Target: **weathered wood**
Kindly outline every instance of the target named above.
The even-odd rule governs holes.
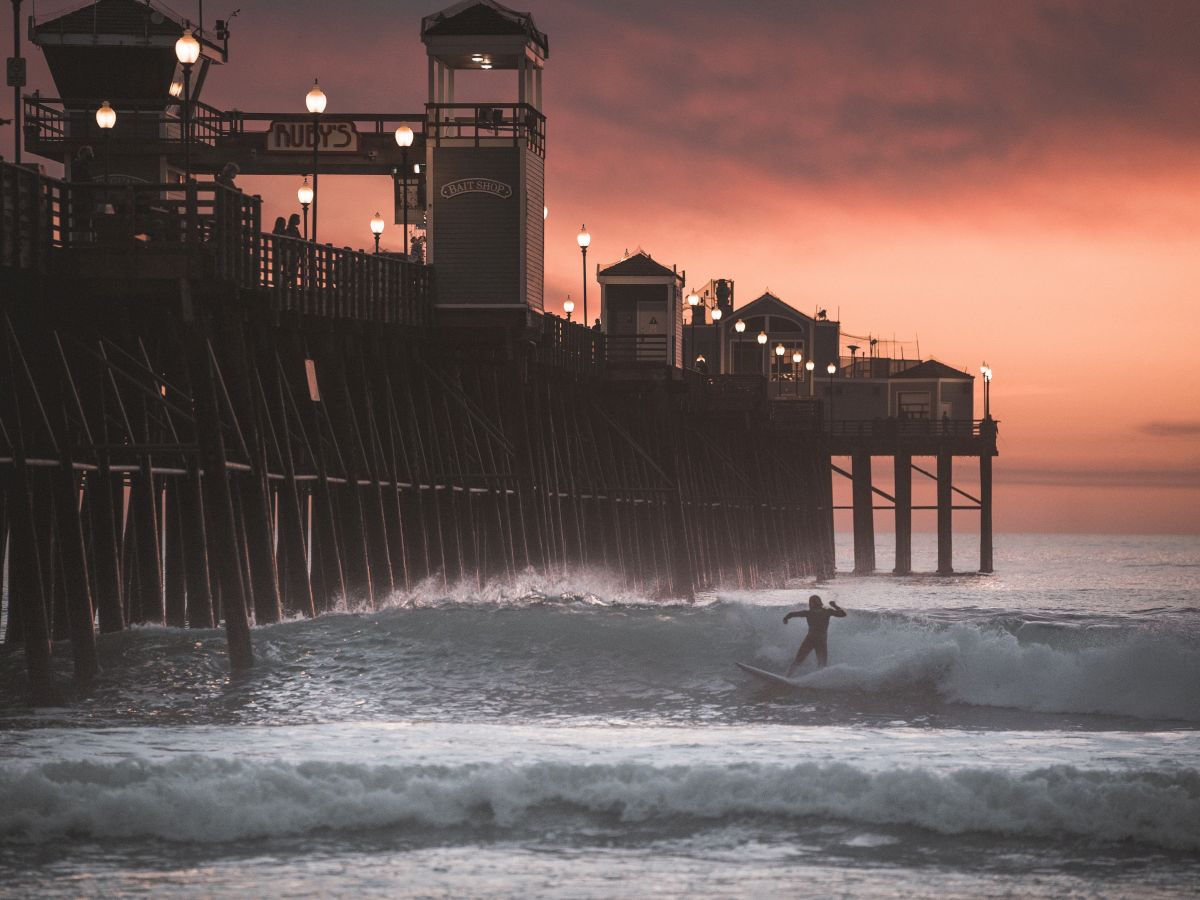
[[[937,524],[938,546],[938,574],[945,575],[953,574],[952,541],[952,455],[946,451],[937,456]]]
[[[876,569],[871,461],[871,456],[866,453],[857,453],[852,456],[853,507],[855,574],[860,575],[873,573]]]
[[[894,477],[895,561],[894,574],[901,575],[912,574],[912,459],[910,454],[897,452],[894,457]]]

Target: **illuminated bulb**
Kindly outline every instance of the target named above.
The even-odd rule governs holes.
[[[735,322],[734,327],[735,331],[739,334],[745,333],[746,326],[745,322],[739,319]]]
[[[401,125],[395,131],[395,140],[398,146],[402,148],[406,148],[412,145],[414,138],[414,132],[409,126]]]
[[[320,87],[318,81],[314,79],[314,85],[307,94],[305,100],[307,109],[310,114],[318,115],[324,112],[327,102],[327,97]]]
[[[764,332],[760,331],[757,337],[757,342],[761,345],[765,345],[768,341],[768,335]]]

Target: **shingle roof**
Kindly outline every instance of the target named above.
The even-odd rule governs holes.
[[[898,378],[929,379],[944,378],[973,379],[972,375],[968,373],[954,368],[935,359],[928,359],[909,368],[896,373],[891,377]]]
[[[545,35],[536,28],[531,14],[514,11],[492,0],[466,0],[440,12],[424,17],[422,24],[422,35],[525,35],[540,45],[544,50],[548,50],[548,41]]]
[[[599,275],[636,276],[676,276],[675,271],[655,261],[645,251],[639,251],[621,261],[601,270]]]
[[[183,24],[175,18],[175,14],[156,4],[148,3],[144,0],[97,0],[53,19],[38,22],[34,31],[73,34],[169,35],[177,36],[182,32]]]

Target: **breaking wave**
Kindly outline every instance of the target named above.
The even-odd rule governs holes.
[[[1184,851],[1200,850],[1200,773],[1193,769],[1170,771],[1092,771],[1060,766],[1019,773],[970,767],[946,773],[903,768],[874,772],[844,764],[657,766],[640,763],[593,765],[537,762],[526,765],[388,766],[319,762],[258,762],[188,756],[161,763],[135,759],[114,763],[84,761],[49,763],[18,770],[0,770],[0,839],[9,842],[52,842],[67,836],[100,839],[156,838],[181,842],[220,842],[285,835],[363,830],[543,826],[558,816],[617,823],[719,823],[735,820],[792,820],[813,817],[876,825],[909,826],[943,834],[979,832],[1015,836],[1071,836],[1103,841],[1131,841]]]

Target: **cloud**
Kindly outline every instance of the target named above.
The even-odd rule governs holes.
[[[1140,433],[1156,437],[1185,437],[1200,436],[1200,420],[1177,420],[1175,421],[1152,421],[1144,423],[1137,429]]]
[[[1182,465],[1178,467],[1148,466],[1081,467],[1077,468],[1027,465],[1007,466],[997,461],[995,472],[997,482],[1015,485],[1034,485],[1089,488],[1167,488],[1193,490],[1200,490],[1200,465]]]

